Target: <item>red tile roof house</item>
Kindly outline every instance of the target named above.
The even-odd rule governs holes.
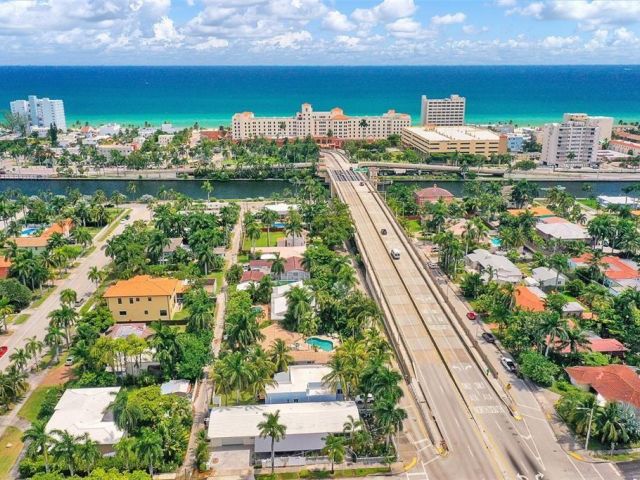
[[[414,197],[417,203],[421,206],[427,203],[437,203],[441,198],[445,203],[449,203],[453,201],[454,195],[448,191],[442,188],[438,187],[434,183],[434,186],[426,188],[419,190],[414,193]]]
[[[257,259],[253,260],[250,260],[249,265],[249,271],[256,271],[261,272],[266,275],[270,274],[271,270],[272,260],[266,260]]]
[[[303,265],[303,261],[302,257],[293,256],[286,259],[284,267],[284,273],[279,276],[279,280],[293,282],[307,280],[310,278],[310,273],[306,271]]]
[[[602,338],[594,334],[589,334],[588,339],[588,343],[582,347],[578,347],[578,352],[596,352],[601,353],[615,357],[622,358],[628,350],[623,344],[616,339],[612,338]],[[556,340],[556,352],[565,355],[570,353],[570,346],[561,347],[562,343],[560,340]],[[549,343],[551,337],[547,336],[546,343]]]
[[[11,260],[3,256],[0,256],[0,279],[5,279],[8,277],[12,264]]]
[[[251,283],[258,283],[266,274],[260,271],[256,270],[250,270],[244,272],[242,276],[240,281],[237,286],[238,290],[244,290],[248,289]]]
[[[605,282],[612,294],[617,295],[627,288],[632,288],[640,290],[640,273],[637,263],[627,259],[622,259],[616,256],[606,256],[601,259],[603,273],[605,277]],[[569,259],[569,267],[576,268],[587,267],[592,254],[586,253],[579,257]]]
[[[586,391],[594,391],[597,396],[597,400],[600,405],[615,401],[623,402],[631,405],[640,410],[640,378],[634,369],[626,365],[608,365],[600,367],[589,367],[583,366],[569,367],[565,369],[569,377],[572,384]]]

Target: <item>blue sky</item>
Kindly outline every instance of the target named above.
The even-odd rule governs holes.
[[[355,0],[0,0],[0,64],[81,65],[369,65],[536,64],[640,64],[640,0],[379,0],[375,1]]]

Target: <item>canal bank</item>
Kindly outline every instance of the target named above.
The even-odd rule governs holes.
[[[63,195],[72,190],[76,189],[85,195],[90,195],[99,189],[110,195],[116,191],[138,198],[143,195],[158,197],[164,192],[173,191],[198,199],[207,198],[207,193],[202,187],[204,180],[186,179],[154,180],[150,179],[124,180],[91,178],[93,179],[31,179],[27,180],[9,179],[0,179],[0,192],[11,190],[19,190],[26,195],[36,195],[41,192],[47,192]],[[221,199],[275,198],[285,196],[296,190],[296,185],[286,180],[238,180],[218,181],[210,180],[213,190],[210,197]],[[542,197],[547,190],[557,186],[564,188],[567,192],[577,197],[587,197],[591,195],[622,195],[623,188],[640,183],[635,181],[607,181],[602,180],[581,182],[571,181],[529,181],[538,185]],[[403,185],[421,188],[437,185],[448,190],[456,196],[463,196],[464,180],[421,180],[419,181],[402,181]],[[382,185],[379,189],[384,192],[390,185]],[[508,180],[484,180],[486,181],[508,182]],[[130,185],[135,185],[135,191],[131,192]]]

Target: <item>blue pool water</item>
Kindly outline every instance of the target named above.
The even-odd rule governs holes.
[[[21,237],[25,237],[32,236],[37,230],[37,228],[24,228],[21,232]]]
[[[490,241],[491,241],[491,244],[495,247],[500,247],[501,245],[501,240],[497,237],[492,237]]]
[[[284,228],[285,226],[286,225],[282,222],[274,222],[272,225],[273,228]]]
[[[329,352],[333,350],[333,342],[315,337],[310,337],[305,340],[305,343],[318,348],[321,350]]]

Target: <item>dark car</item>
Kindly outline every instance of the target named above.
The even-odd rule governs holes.
[[[477,318],[477,313],[473,311],[469,311],[468,313],[467,311],[466,317],[470,320],[476,320]]]
[[[388,234],[387,233],[387,230],[384,228],[381,229],[381,234],[384,235]]]
[[[495,343],[496,339],[496,338],[493,334],[488,332],[484,332],[481,336],[487,343],[491,343],[491,344]]]
[[[4,356],[7,352],[8,351],[8,347],[6,346],[1,346],[0,349],[0,358]]]

